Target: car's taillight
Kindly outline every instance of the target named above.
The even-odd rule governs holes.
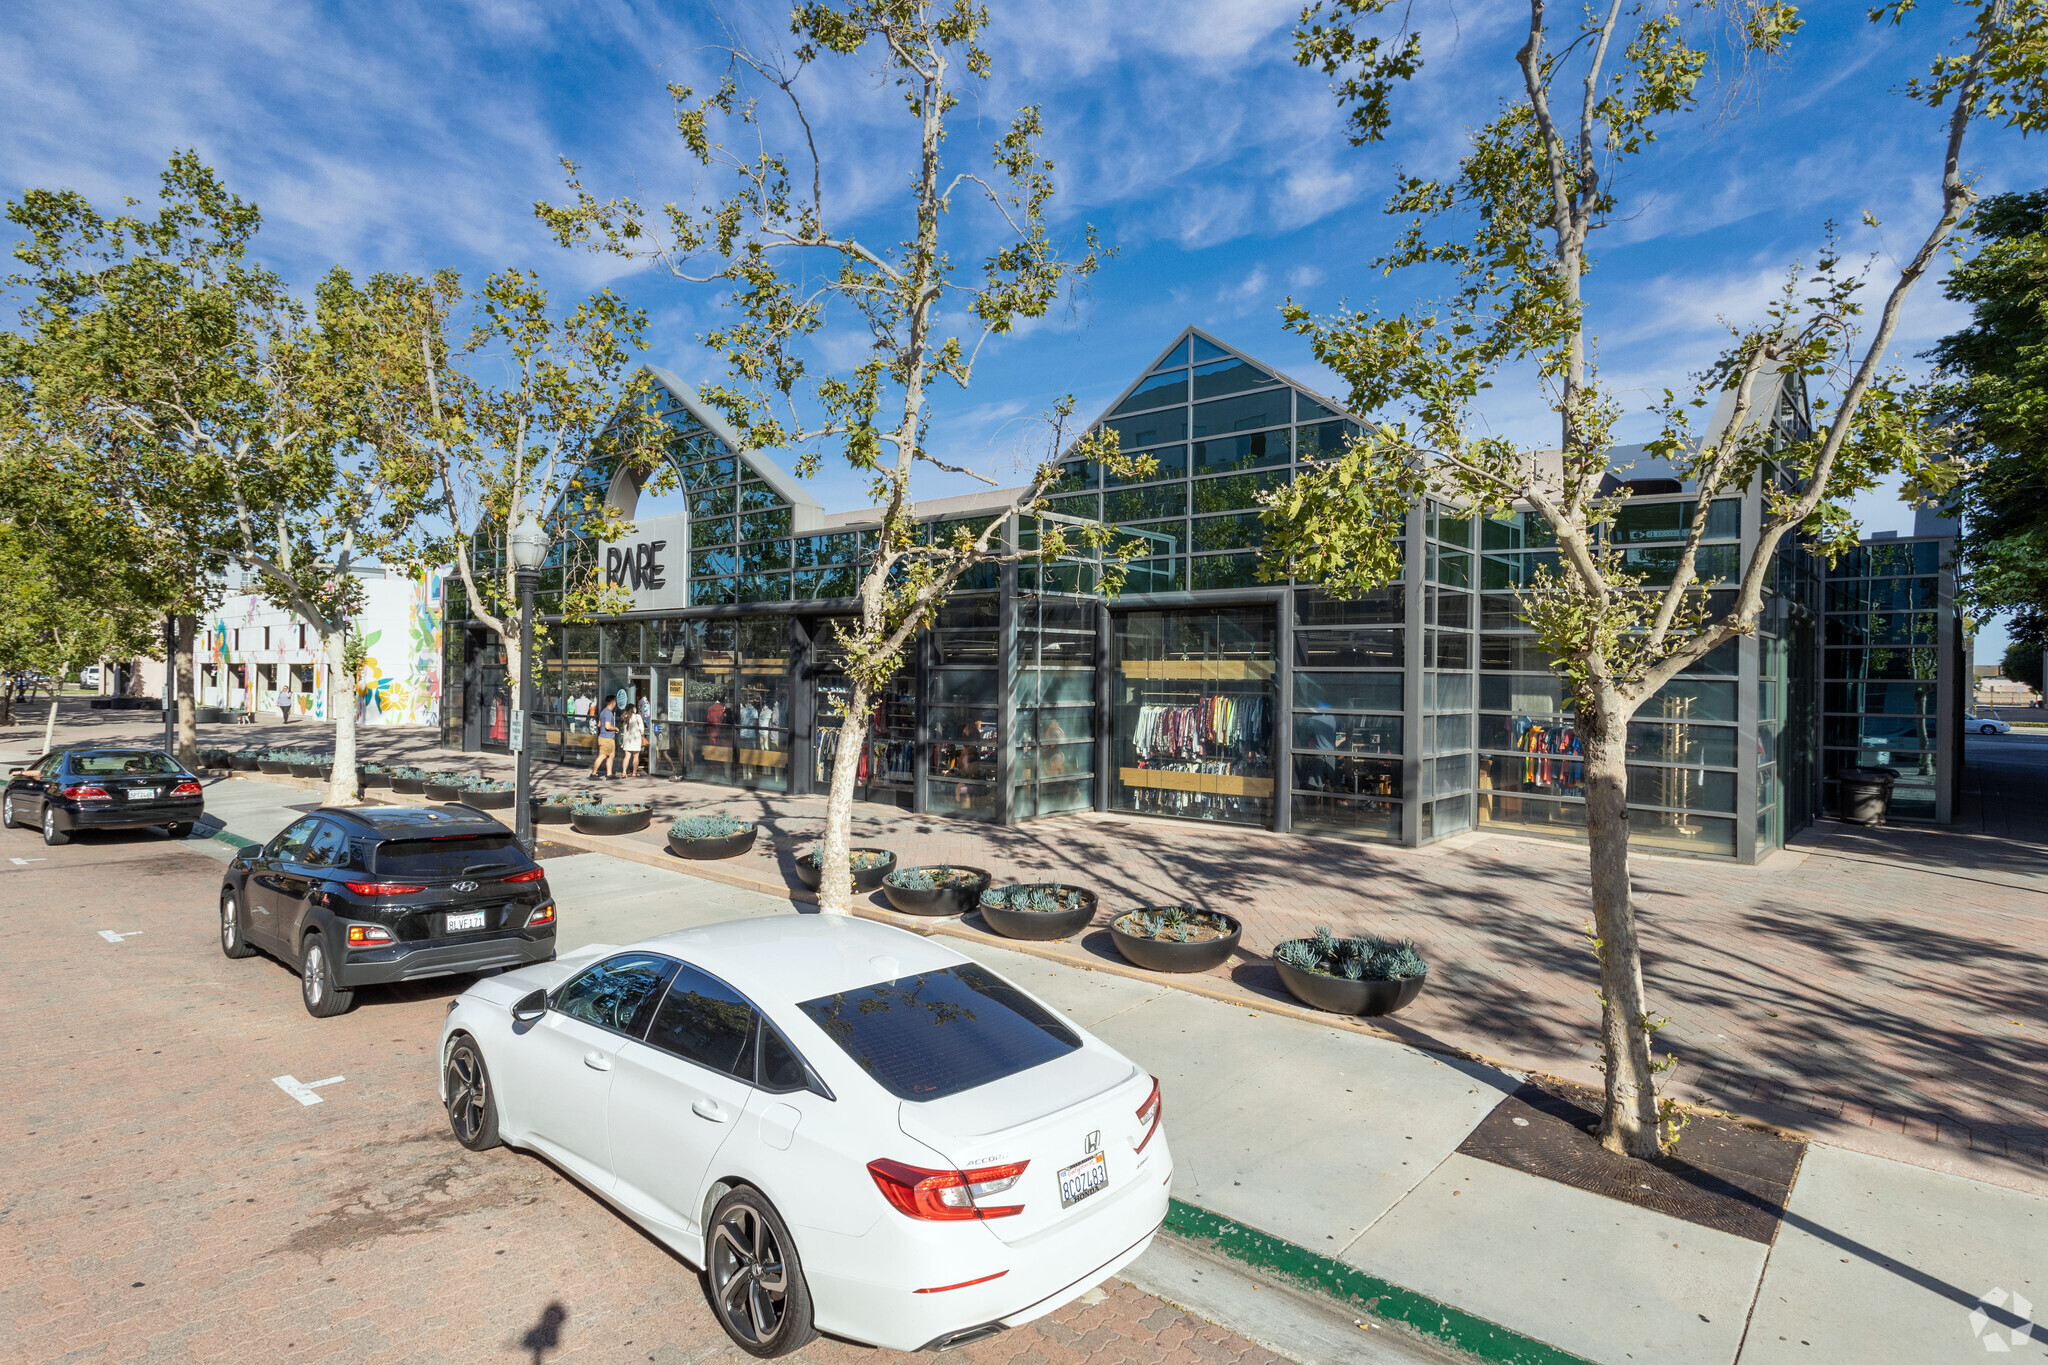
[[[358,895],[372,897],[407,895],[419,893],[426,889],[424,885],[377,882],[351,882],[344,883],[350,891]]]
[[[526,924],[528,928],[552,924],[555,922],[555,908],[553,904],[548,904],[537,908],[530,914]]]
[[[350,945],[366,945],[387,944],[395,941],[389,931],[381,927],[354,925],[348,928],[347,940]]]
[[[73,785],[62,788],[61,794],[64,798],[74,800],[112,800],[110,795],[104,788],[94,785]]]
[[[172,791],[172,796],[195,796],[203,794],[200,784],[195,781],[187,781],[179,784]]]
[[[1147,1127],[1145,1133],[1135,1150],[1141,1153],[1158,1132],[1163,1116],[1163,1102],[1157,1076],[1152,1078],[1152,1088],[1146,1100],[1136,1111],[1137,1118]]]
[[[502,878],[503,883],[524,883],[542,879],[545,875],[544,869],[537,867]]]
[[[922,1220],[941,1221],[996,1218],[1022,1213],[1022,1204],[992,1206],[979,1202],[1014,1187],[1029,1161],[960,1170],[929,1170],[886,1159],[877,1159],[867,1167],[879,1190],[895,1207],[908,1216]]]

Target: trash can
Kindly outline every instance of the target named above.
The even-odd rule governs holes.
[[[1840,814],[1844,821],[1875,827],[1882,826],[1885,822],[1897,772],[1887,768],[1851,768],[1843,771],[1840,777]]]

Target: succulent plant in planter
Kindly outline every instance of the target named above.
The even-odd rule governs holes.
[[[985,922],[1004,936],[1024,940],[1044,941],[1065,938],[1090,926],[1098,904],[1096,894],[1078,886],[1045,883],[992,887],[982,893],[978,907]]]
[[[488,810],[507,809],[513,806],[516,796],[516,786],[512,782],[480,776],[470,776],[460,780],[458,801],[473,808]]]
[[[875,848],[855,848],[850,851],[850,864],[854,892],[871,893],[881,886],[885,877],[896,868],[897,858],[893,852]],[[796,869],[800,882],[809,889],[818,890],[822,880],[822,843],[813,846],[796,860]]]
[[[1139,967],[1168,972],[1201,972],[1221,965],[1237,947],[1242,931],[1241,923],[1227,914],[1183,905],[1172,905],[1134,910],[1116,918],[1111,925],[1112,938],[1121,953]]]
[[[415,767],[397,767],[392,770],[391,781],[392,788],[397,794],[422,795],[428,774]]]
[[[530,798],[531,817],[535,824],[567,824],[571,822],[572,806],[577,801],[601,802],[604,798],[595,792],[583,791],[568,792],[553,792],[536,794]]]
[[[962,915],[972,910],[992,879],[989,871],[971,867],[937,865],[894,869],[882,878],[882,889],[894,909],[905,914],[936,916]]]
[[[580,799],[571,802],[571,823],[578,832],[596,835],[614,835],[635,832],[646,829],[651,821],[651,806],[644,803],[625,803]]]
[[[469,778],[466,774],[450,771],[429,772],[424,775],[424,793],[429,799],[440,802],[454,802],[459,801]]]
[[[258,768],[262,773],[270,775],[290,775],[291,765],[296,755],[292,750],[268,750],[258,756]]]
[[[687,815],[674,820],[668,830],[668,846],[676,856],[696,860],[720,859],[740,855],[753,847],[759,829],[753,822],[726,815]]]
[[[359,784],[363,790],[391,787],[395,769],[389,765],[378,763],[363,763],[358,765]]]
[[[1326,925],[1317,927],[1314,938],[1289,940],[1275,947],[1275,968],[1292,994],[1315,1008],[1350,1015],[1385,1015],[1408,1005],[1420,992],[1427,977],[1427,964],[1411,941],[1394,942],[1369,936],[1339,938]]]

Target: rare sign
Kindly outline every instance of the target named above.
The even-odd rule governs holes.
[[[687,522],[683,513],[638,520],[632,534],[602,546],[600,562],[606,586],[625,589],[631,599],[631,611],[683,608],[688,605],[687,578]]]

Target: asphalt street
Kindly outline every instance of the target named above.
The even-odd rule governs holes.
[[[51,849],[26,830],[0,833],[0,950],[10,967],[0,1020],[11,1042],[0,1075],[12,1151],[0,1217],[0,1356],[11,1361],[554,1361],[743,1362],[705,1308],[698,1278],[668,1252],[537,1157],[504,1149],[472,1154],[455,1143],[436,1099],[434,1042],[446,1002],[469,977],[367,993],[352,1014],[320,1022],[305,1015],[292,973],[270,959],[225,960],[214,937],[220,843],[174,845],[155,832],[95,836]],[[957,1353],[975,1362],[1133,1361],[1265,1365],[1272,1353],[1119,1280],[1085,1302]],[[806,1362],[874,1361],[882,1352],[821,1340],[802,1353]],[[310,1085],[318,1103],[302,1104],[284,1084]]]

